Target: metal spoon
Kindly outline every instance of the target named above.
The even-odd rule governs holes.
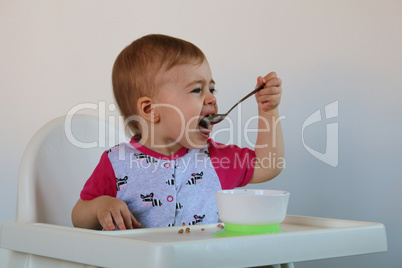
[[[224,120],[225,117],[239,104],[262,89],[264,88],[265,84],[262,85],[254,90],[244,97],[233,106],[231,107],[229,111],[224,114],[219,114],[204,116],[206,117],[202,118],[199,124],[202,127],[207,128],[210,126],[208,125],[213,125],[218,123]]]

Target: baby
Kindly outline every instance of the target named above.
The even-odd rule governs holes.
[[[272,157],[283,158],[284,148],[278,110],[281,96],[281,81],[274,72],[262,77],[258,77],[256,87],[266,85],[255,95],[258,106],[258,134],[254,150],[218,143],[209,138],[212,128],[199,123],[203,117],[217,113],[217,101],[215,95],[215,84],[208,61],[202,51],[192,43],[173,37],[162,35],[148,35],[134,41],[119,54],[114,64],[112,76],[114,96],[127,125],[134,134],[130,142],[120,144],[103,153],[99,163],[86,183],[72,212],[72,221],[75,227],[110,230],[118,229],[123,230],[141,227],[161,227],[213,223],[218,222],[215,192],[219,190],[231,189],[253,183],[265,182],[277,176],[282,171],[280,166],[267,165],[267,160],[271,163]]]

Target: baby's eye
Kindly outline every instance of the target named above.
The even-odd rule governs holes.
[[[209,93],[215,94],[217,92],[215,88],[211,88],[209,91],[211,92]]]
[[[202,92],[202,88],[197,88],[191,91],[193,93],[201,93]]]

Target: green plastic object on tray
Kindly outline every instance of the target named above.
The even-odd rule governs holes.
[[[271,234],[285,232],[281,230],[280,229],[280,224],[264,225],[241,225],[231,224],[225,223],[225,228],[216,232],[212,234],[215,237],[227,237],[246,236],[250,235]]]

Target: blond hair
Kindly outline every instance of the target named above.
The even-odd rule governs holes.
[[[133,134],[140,134],[137,120],[127,120],[132,116],[138,114],[137,107],[137,100],[143,96],[153,97],[158,86],[158,82],[161,82],[158,76],[162,71],[165,72],[178,65],[191,63],[194,64],[202,64],[206,59],[204,53],[196,46],[188,41],[164,35],[156,34],[141,37],[122,50],[116,59],[113,66],[112,77],[113,93],[120,111]]]

